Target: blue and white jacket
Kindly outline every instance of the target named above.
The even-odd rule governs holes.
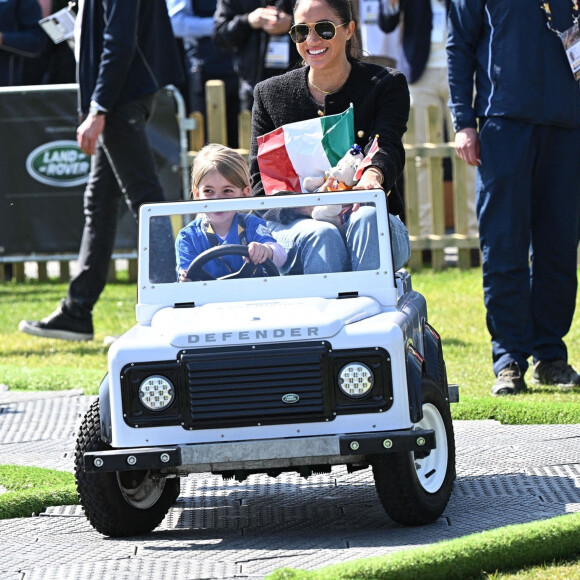
[[[580,98],[579,83],[574,79],[562,43],[557,34],[548,29],[546,18],[539,1],[523,0],[453,0],[449,11],[449,33],[447,44],[450,105],[455,130],[477,126],[476,118],[492,116],[506,117],[523,122],[568,127],[580,127]],[[570,0],[550,0],[554,28],[563,31],[573,25]],[[473,105],[473,76],[475,72],[476,99]]]

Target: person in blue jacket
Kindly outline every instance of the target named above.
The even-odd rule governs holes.
[[[0,0],[0,86],[15,86],[21,84],[24,59],[39,56],[46,42],[46,36],[38,23],[41,17],[41,10],[37,0]]]
[[[477,168],[477,207],[482,255],[483,285],[488,327],[492,342],[493,369],[497,377],[491,395],[516,395],[528,389],[524,378],[530,356],[533,362],[532,382],[569,389],[580,385],[580,377],[569,363],[564,338],[572,324],[577,290],[577,250],[580,237],[580,180],[578,176],[578,161],[580,154],[580,91],[563,40],[578,34],[578,5],[570,0],[546,0],[542,4],[525,0],[453,0],[449,11],[449,33],[447,45],[451,109],[456,133],[455,144],[459,157]]]
[[[226,255],[208,262],[202,269],[217,279],[241,270],[245,260],[258,265],[270,258],[278,268],[283,265],[287,257],[285,250],[277,243],[263,219],[255,215],[243,214],[233,211],[222,211],[203,214],[197,217],[178,233],[175,244],[179,282],[192,281],[187,275],[187,270],[194,259],[205,251],[218,246],[232,244],[248,246],[248,259],[235,255]],[[244,159],[237,151],[219,144],[210,144],[203,147],[196,157],[192,172],[192,190],[194,199],[227,199],[249,196],[251,191],[248,167]]]
[[[200,111],[206,124],[205,133],[207,137],[207,108],[205,98],[205,83],[210,80],[220,80],[224,82],[225,96],[227,105],[226,110],[227,144],[233,148],[238,148],[238,117],[240,109],[238,75],[234,68],[232,50],[219,50],[212,38],[214,23],[213,18],[218,0],[166,0],[169,14],[175,36],[182,39],[184,51],[183,58],[186,71],[187,83],[188,112]]]
[[[93,156],[88,184],[84,196],[85,221],[79,256],[79,272],[70,282],[67,298],[51,315],[39,321],[20,321],[19,330],[37,336],[73,340],[91,340],[93,336],[92,310],[106,284],[116,233],[119,201],[123,195],[136,220],[141,203],[164,201],[163,191],[156,172],[153,154],[146,135],[146,125],[151,115],[156,91],[169,84],[181,82],[181,66],[165,0],[85,0],[79,5],[80,31],[80,51],[78,67],[79,107],[83,120],[77,130],[77,141],[83,152]],[[168,223],[165,239],[168,250],[164,260],[155,264],[154,278],[156,282],[171,281],[175,278],[171,229]]]

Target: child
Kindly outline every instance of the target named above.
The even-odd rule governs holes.
[[[186,275],[188,267],[198,255],[212,247],[224,244],[242,244],[248,246],[249,260],[255,264],[260,264],[270,258],[278,268],[286,261],[286,252],[274,239],[264,220],[254,215],[240,214],[234,211],[218,212],[202,214],[180,231],[176,240],[177,265],[180,282],[191,281]],[[249,196],[250,192],[250,181],[248,168],[242,156],[234,150],[220,144],[209,144],[202,148],[195,160],[192,172],[192,187],[193,197],[197,199],[225,199]],[[213,260],[204,266],[204,270],[216,278],[238,271],[248,259],[232,255]]]

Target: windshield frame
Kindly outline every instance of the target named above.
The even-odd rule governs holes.
[[[359,295],[373,297],[384,305],[396,305],[396,288],[392,262],[389,227],[385,193],[381,190],[356,190],[350,191],[300,194],[213,200],[198,200],[145,204],[140,208],[138,288],[137,321],[141,324],[149,324],[154,313],[164,307],[201,306],[205,304],[311,297],[334,298]],[[180,283],[176,280],[171,283],[154,283],[150,281],[149,271],[150,259],[150,225],[153,219],[160,216],[184,216],[214,211],[238,211],[244,213],[275,208],[338,204],[345,204],[362,203],[372,204],[376,206],[380,267],[375,270],[318,274],[276,276],[261,278],[204,281]]]

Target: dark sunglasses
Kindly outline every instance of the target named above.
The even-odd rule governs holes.
[[[347,24],[347,23],[336,25],[331,21],[320,21],[315,23],[311,26],[305,23],[293,25],[290,29],[289,33],[294,43],[299,44],[307,40],[310,31],[312,27],[320,39],[330,41],[336,36],[336,29]]]

